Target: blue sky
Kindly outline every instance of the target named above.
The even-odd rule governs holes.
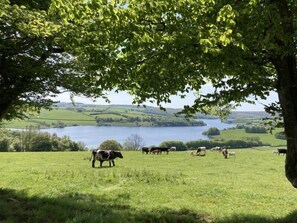
[[[264,111],[264,107],[263,104],[268,104],[272,102],[274,102],[278,100],[277,94],[275,92],[271,92],[271,95],[264,101],[256,101],[256,104],[241,103],[243,104],[240,107],[236,108],[236,111]],[[109,104],[118,105],[132,105],[132,96],[131,96],[126,92],[114,93],[116,92],[110,92],[109,94],[108,92],[109,100],[112,102]],[[172,96],[171,99],[172,103],[168,104],[163,104],[164,107],[169,108],[183,108],[184,105],[192,105],[195,98],[194,93],[189,93],[186,97],[185,99],[182,99],[177,96]],[[75,96],[74,99],[75,102],[79,102],[89,104],[109,105],[102,99],[98,99],[94,102],[92,99],[84,97]],[[71,102],[69,93],[64,93],[60,95],[54,100],[58,100],[61,102]],[[146,103],[146,105],[151,106],[157,106],[154,104]],[[207,90],[205,87],[204,92],[205,94]]]

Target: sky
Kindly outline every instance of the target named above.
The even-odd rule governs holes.
[[[125,92],[121,92],[117,93],[113,92],[109,92],[108,95],[110,103],[106,103],[103,99],[96,99],[96,102],[90,98],[75,96],[73,100],[77,103],[93,104],[104,105],[132,105],[132,96]],[[241,106],[236,108],[235,111],[264,111],[264,105],[278,100],[277,94],[275,92],[271,92],[271,95],[264,101],[258,101],[254,104],[242,103]],[[172,102],[169,104],[162,104],[166,108],[183,108],[184,105],[192,105],[195,99],[194,93],[188,93],[184,100],[177,96],[172,96],[171,99]],[[69,93],[63,93],[53,100],[56,100],[62,102],[71,102]],[[206,87],[201,91],[204,93],[210,91],[210,87]],[[156,104],[146,103],[147,106],[157,106]]]

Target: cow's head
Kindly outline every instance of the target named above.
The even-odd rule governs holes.
[[[121,152],[117,151],[113,151],[113,152],[115,156],[115,157],[122,158],[123,158],[123,154],[122,156]]]

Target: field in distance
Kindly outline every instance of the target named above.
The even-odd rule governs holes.
[[[96,125],[101,126],[201,126],[206,124],[202,121],[198,121],[195,119],[186,120],[183,115],[176,116],[176,113],[181,110],[175,109],[168,109],[163,111],[155,107],[141,107],[125,105],[96,105],[78,104],[76,107],[69,103],[61,103],[61,104],[49,111],[43,109],[40,114],[33,114],[27,117],[29,119],[21,120],[16,120],[4,123],[3,127],[14,128],[24,128],[27,126],[37,126],[41,128],[59,127],[83,125],[88,126],[92,126]],[[207,118],[212,116],[202,116]]]
[[[124,158],[115,160],[116,166],[111,168],[105,162],[103,168],[99,168],[97,162],[95,168],[91,168],[90,152],[36,153],[0,153],[0,168],[5,171],[0,171],[0,205],[1,209],[0,218],[3,222],[110,222],[135,223],[147,222],[236,223],[240,222],[251,223],[269,223],[296,222],[297,214],[295,205],[297,198],[296,190],[290,184],[284,176],[284,164],[285,156],[272,154],[270,149],[258,148],[256,149],[236,149],[236,156],[224,159],[221,153],[207,151],[206,157],[191,156],[189,151],[181,152],[171,152],[167,155],[142,154],[138,151],[122,151]]]

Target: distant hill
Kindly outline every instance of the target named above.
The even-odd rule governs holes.
[[[187,119],[182,115],[178,115],[176,114],[182,110],[180,109],[167,108],[166,111],[160,110],[159,107],[128,105],[100,105],[77,103],[74,105],[71,103],[65,103],[57,103],[51,111],[42,110],[40,114],[30,116],[25,120],[16,120],[4,123],[3,127],[16,128],[24,128],[27,126],[36,126],[40,128],[62,127],[69,126],[75,126],[79,125],[92,126],[96,125],[99,126],[201,126],[206,124],[200,119],[209,119],[218,118],[213,116],[197,113],[196,116],[191,119]],[[237,123],[258,122],[269,116],[266,112],[249,112],[233,111],[229,118]]]

